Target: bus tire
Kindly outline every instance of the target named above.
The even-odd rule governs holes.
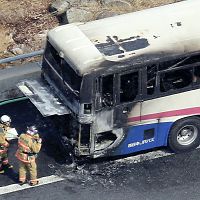
[[[200,119],[197,117],[189,117],[177,121],[171,128],[168,140],[168,145],[174,153],[181,153],[193,150],[194,149],[199,146],[200,142]]]

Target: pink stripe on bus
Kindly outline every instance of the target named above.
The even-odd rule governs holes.
[[[128,122],[140,121],[141,120],[158,119],[166,117],[172,117],[176,116],[187,115],[200,114],[200,107],[192,107],[194,108],[189,108],[177,110],[169,111],[158,113],[150,114],[141,116],[140,118],[140,116],[132,117],[128,118]]]

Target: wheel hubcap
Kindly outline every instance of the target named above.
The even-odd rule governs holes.
[[[177,140],[180,145],[189,145],[194,142],[197,137],[198,133],[198,130],[196,126],[191,125],[187,125],[185,126],[181,129],[179,131],[177,135]]]

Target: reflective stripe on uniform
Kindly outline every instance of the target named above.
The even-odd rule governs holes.
[[[9,145],[9,144],[10,143],[6,142],[2,144],[1,145],[1,146],[6,147],[10,146]]]
[[[29,134],[22,134],[19,139],[18,142],[18,149],[15,155],[16,155],[17,158],[21,161],[25,163],[29,163],[33,161],[35,161],[34,150],[36,148],[35,152],[38,149],[35,146],[39,145],[35,143],[34,143],[32,139],[33,139],[33,137],[28,135]],[[31,137],[31,141],[30,139]],[[33,147],[33,151],[32,149]]]
[[[18,149],[15,155],[19,160],[25,163],[30,163],[30,160],[28,160],[28,155],[20,152]]]
[[[37,179],[34,179],[30,180],[30,182],[37,182],[39,180]]]
[[[26,134],[26,136],[32,139],[35,138],[33,136]]]
[[[26,150],[24,151],[30,151],[30,148],[22,142],[20,140],[18,143],[18,146],[23,148],[24,149]]]
[[[24,182],[26,179],[26,177],[19,177],[19,181],[20,181]]]
[[[31,159],[30,161],[30,158],[29,158],[27,153],[30,153],[31,151],[31,150],[27,144],[26,145],[26,141],[22,141],[24,140],[20,138],[18,141],[18,149],[15,155],[18,159],[24,163],[30,163]]]
[[[6,153],[7,152],[6,148],[5,150],[0,150],[0,154]]]
[[[2,163],[5,164],[3,165],[8,164],[8,159],[4,160],[3,161]]]

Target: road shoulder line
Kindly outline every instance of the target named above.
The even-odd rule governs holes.
[[[6,194],[19,191],[35,187],[39,187],[40,186],[49,184],[57,182],[62,181],[65,179],[55,175],[50,175],[52,176],[43,177],[38,179],[39,180],[39,184],[35,186],[30,186],[29,184],[25,184],[21,186],[18,184],[13,184],[5,186],[0,187],[0,195]]]

